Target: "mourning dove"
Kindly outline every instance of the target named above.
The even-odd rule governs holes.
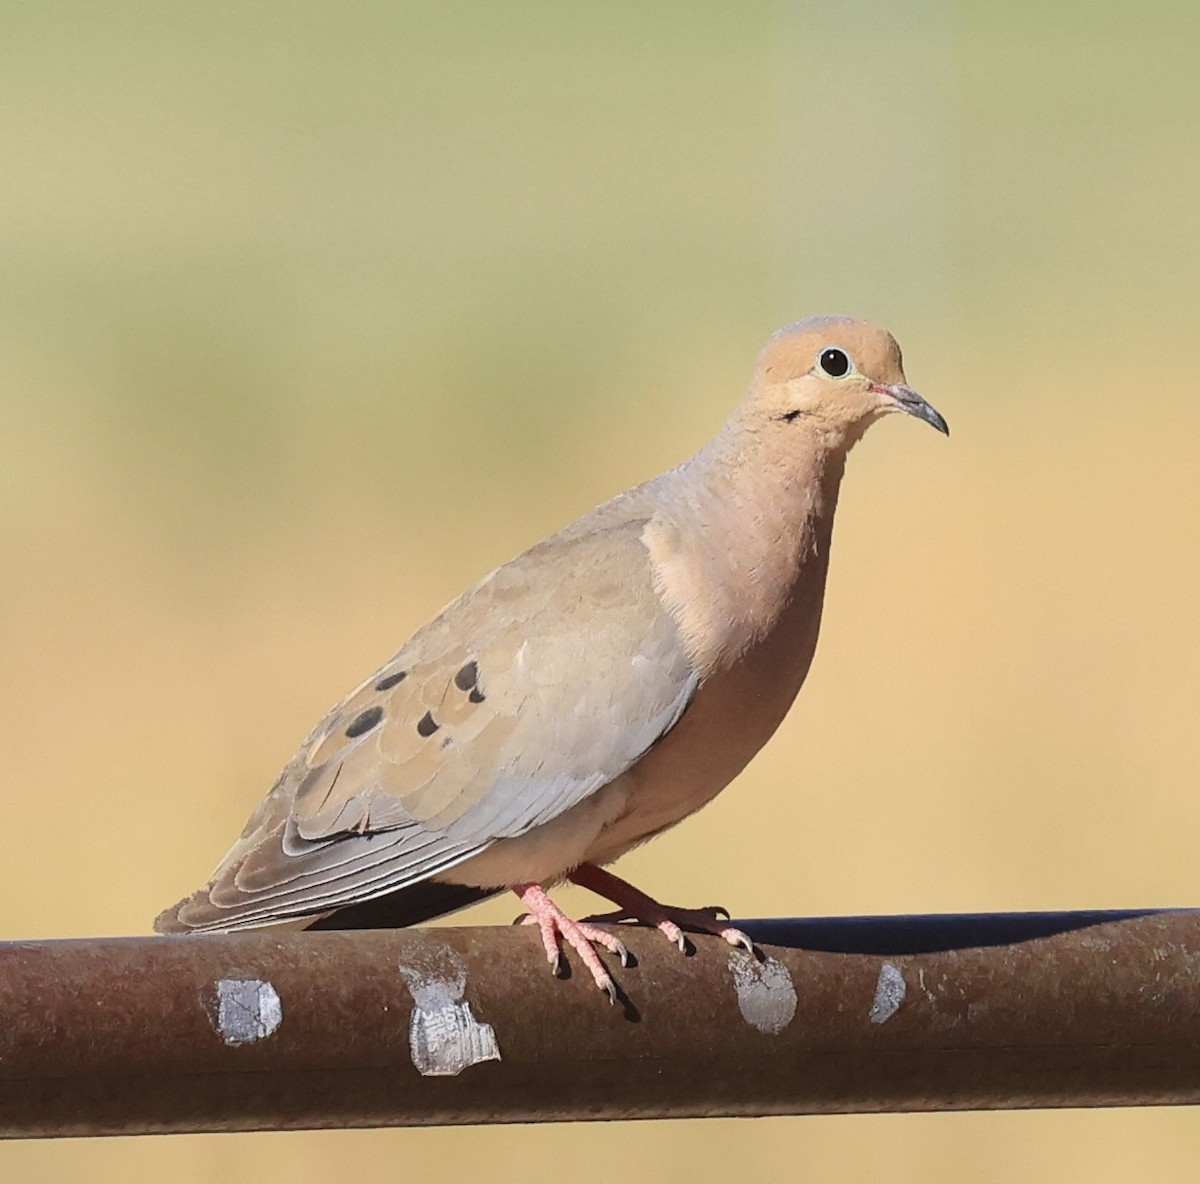
[[[713,909],[683,910],[660,905],[602,867],[702,807],[732,780],[777,729],[806,677],[817,641],[835,506],[848,452],[872,422],[893,411],[906,411],[948,434],[946,422],[905,380],[899,346],[885,330],[867,321],[820,316],[775,333],[763,350],[747,395],[715,439],[683,464],[604,503],[490,574],[449,605],[334,709],[311,733],[204,887],[157,918],[162,934],[264,927],[418,922],[509,887],[520,897],[556,971],[562,937],[612,999],[617,990],[595,947],[626,957],[613,930],[568,918],[545,889],[567,879],[595,890],[622,910],[606,919],[641,920],[684,947],[682,927],[717,933],[732,943],[753,947]]]

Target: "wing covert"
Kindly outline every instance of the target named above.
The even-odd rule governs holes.
[[[644,518],[591,532],[564,531],[498,569],[449,605],[315,728],[204,889],[158,920],[164,930],[261,926],[370,899],[443,872],[501,839],[519,835],[558,816],[625,771],[680,718],[698,685],[674,621],[659,601],[644,544]]]

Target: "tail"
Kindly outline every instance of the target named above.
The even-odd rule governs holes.
[[[154,930],[160,934],[169,935],[238,931],[257,928],[333,930],[396,928],[408,927],[455,912],[498,894],[504,889],[475,887],[441,882],[430,879],[409,885],[392,893],[325,913],[252,921],[225,917],[212,902],[206,886],[161,913],[154,921]]]
[[[293,917],[283,917],[257,922],[248,922],[223,916],[220,910],[212,903],[206,886],[160,913],[153,922],[154,931],[162,935],[179,935],[241,931],[255,928],[302,929],[310,927],[322,914]]]

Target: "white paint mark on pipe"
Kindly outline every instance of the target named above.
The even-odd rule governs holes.
[[[881,967],[874,997],[868,1016],[871,1023],[883,1024],[897,1012],[905,997],[907,988],[902,972],[894,964],[885,961]]]
[[[478,1021],[463,998],[467,983],[467,968],[450,950],[442,950],[431,958],[400,965],[400,969],[408,984],[414,1005],[410,1018],[409,1037],[411,1058],[418,1071],[424,1076],[455,1076],[469,1066],[488,1060],[500,1060],[501,1056],[493,1026]]]
[[[743,953],[731,953],[728,964],[732,974],[740,1011],[744,1019],[759,1031],[772,1035],[779,1034],[791,1021],[797,1008],[797,996],[791,976],[786,966],[774,959],[768,957],[761,963]]]
[[[252,1043],[272,1035],[280,1026],[283,1016],[282,1004],[279,994],[270,982],[256,979],[220,979],[215,984],[215,998],[209,1010],[210,1021],[226,1045],[235,1046]]]

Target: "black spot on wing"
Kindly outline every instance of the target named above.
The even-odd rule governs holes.
[[[456,674],[454,678],[454,683],[459,690],[466,692],[475,688],[478,678],[478,666],[476,661],[472,660],[463,666]]]
[[[362,735],[378,725],[382,719],[384,712],[381,706],[376,705],[366,709],[357,716],[348,726],[345,731],[345,736],[352,739]]]
[[[417,724],[417,730],[419,735],[424,738],[431,736],[441,727],[434,719],[428,710]]]
[[[468,697],[469,702],[476,704],[484,702],[486,697],[476,686],[471,691]]]
[[[383,678],[375,684],[374,690],[382,692],[390,689],[402,682],[407,676],[407,671],[398,671]]]

